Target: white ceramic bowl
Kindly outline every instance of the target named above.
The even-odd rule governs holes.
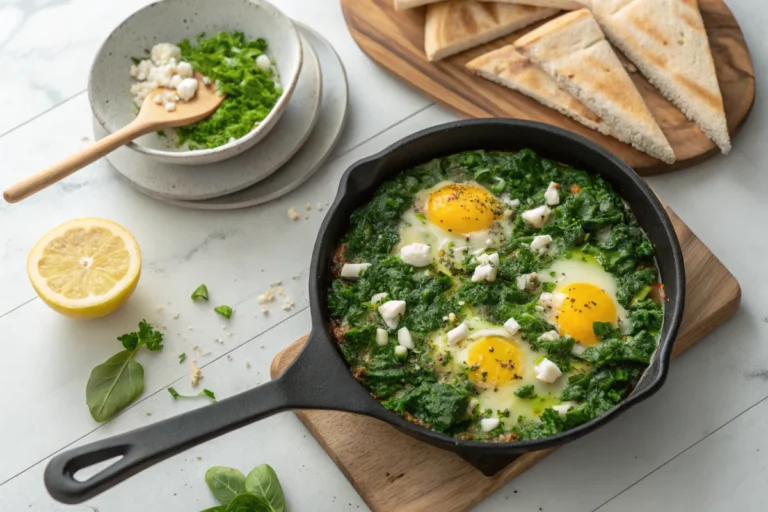
[[[101,126],[110,134],[135,119],[136,111],[129,89],[134,80],[128,73],[132,62],[131,57],[144,56],[147,49],[160,42],[178,43],[185,38],[192,40],[202,32],[212,34],[222,31],[242,31],[248,39],[264,38],[268,45],[267,54],[275,60],[284,92],[270,113],[255,129],[240,139],[212,149],[188,150],[172,147],[166,139],[151,133],[137,139],[128,147],[166,163],[191,165],[212,163],[235,156],[252,147],[272,129],[280,117],[295,87],[302,64],[302,50],[298,33],[291,20],[271,4],[263,0],[163,0],[141,9],[126,19],[111,33],[96,55],[89,77],[89,97],[94,116]]]

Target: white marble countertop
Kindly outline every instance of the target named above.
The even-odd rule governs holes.
[[[267,461],[280,475],[292,511],[366,510],[366,506],[335,465],[292,414],[283,413],[207,443],[157,465],[82,505],[66,508],[45,493],[41,476],[47,460],[61,449],[119,433],[201,406],[202,402],[173,402],[164,388],[188,389],[188,366],[179,364],[176,355],[197,345],[213,354],[203,359],[206,386],[225,398],[267,380],[270,360],[280,350],[309,330],[306,290],[311,248],[324,213],[314,209],[298,222],[287,220],[286,209],[333,200],[339,176],[351,163],[416,130],[456,118],[372,64],[356,46],[345,28],[338,0],[274,0],[288,14],[318,30],[334,44],[350,74],[350,121],[336,153],[312,180],[283,199],[256,208],[224,213],[188,211],[160,204],[133,191],[101,160],[52,188],[18,205],[0,204],[0,404],[0,511],[60,511],[199,510],[215,505],[202,477],[211,464],[247,469]],[[758,94],[753,113],[734,142],[734,151],[687,170],[649,180],[662,199],[676,211],[737,277],[743,288],[743,303],[738,315],[675,362],[663,391],[597,432],[563,448],[477,506],[475,510],[566,511],[768,511],[768,345],[768,271],[764,263],[768,248],[764,222],[768,215],[768,177],[764,174],[768,111],[764,95]],[[92,135],[89,108],[84,89],[92,56],[112,27],[149,0],[0,0],[0,69],[4,70],[0,92],[0,189],[88,143]],[[145,258],[138,291],[125,307],[106,319],[77,323],[55,314],[36,297],[25,275],[25,259],[35,240],[64,220],[84,216],[108,217],[128,227],[139,241]],[[132,330],[141,317],[168,327],[164,352],[138,356],[146,371],[145,391],[135,404],[114,420],[102,425],[92,422],[83,398],[90,369],[117,351],[116,335]],[[728,0],[746,34],[760,85],[768,79],[768,4],[747,0]],[[201,312],[188,295],[202,281],[218,299],[237,310],[226,332],[217,316]],[[298,305],[288,313],[275,306],[268,318],[260,315],[256,297],[279,278]]]

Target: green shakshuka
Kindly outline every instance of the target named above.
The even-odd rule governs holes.
[[[338,246],[333,263],[333,279],[328,299],[334,336],[354,375],[387,408],[420,425],[462,439],[505,442],[551,436],[604,414],[629,395],[647,366],[658,343],[663,317],[661,304],[663,294],[654,260],[654,249],[621,197],[601,177],[543,158],[528,149],[517,152],[471,151],[436,159],[402,173],[382,185],[371,201],[352,213],[349,230]]]

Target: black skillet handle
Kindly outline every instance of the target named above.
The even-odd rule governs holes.
[[[54,499],[67,504],[80,503],[112,487],[143,470],[163,460],[204,442],[279,412],[290,409],[333,409],[372,415],[375,402],[353,378],[333,346],[322,334],[319,339],[310,339],[301,354],[280,378],[220,402],[132,431],[70,450],[55,456],[46,467],[44,479],[47,490]],[[120,460],[84,481],[74,479],[75,472],[121,455]]]

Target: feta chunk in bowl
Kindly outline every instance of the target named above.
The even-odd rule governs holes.
[[[244,136],[214,148],[189,150],[153,133],[134,140],[128,147],[162,162],[186,165],[208,164],[236,156],[259,142],[277,123],[295,88],[303,60],[299,34],[290,19],[266,0],[219,0],[214,3],[207,0],[163,0],[140,9],[120,24],[105,41],[95,57],[89,77],[89,97],[95,120],[110,134],[134,119],[137,111],[130,91],[134,84],[147,80],[153,68],[159,68],[152,77],[175,87],[170,91],[179,99],[167,98],[158,107],[171,111],[177,102],[194,93],[192,84],[194,68],[183,60],[175,43],[187,39],[194,40],[199,33],[214,34],[221,32],[242,32],[247,40],[263,39],[267,42],[269,63],[277,69],[282,93],[269,114],[251,131]],[[255,61],[254,66],[266,66],[263,58],[261,63]],[[197,83],[197,87],[203,87],[205,83]],[[142,58],[137,62],[132,61],[137,57]]]

